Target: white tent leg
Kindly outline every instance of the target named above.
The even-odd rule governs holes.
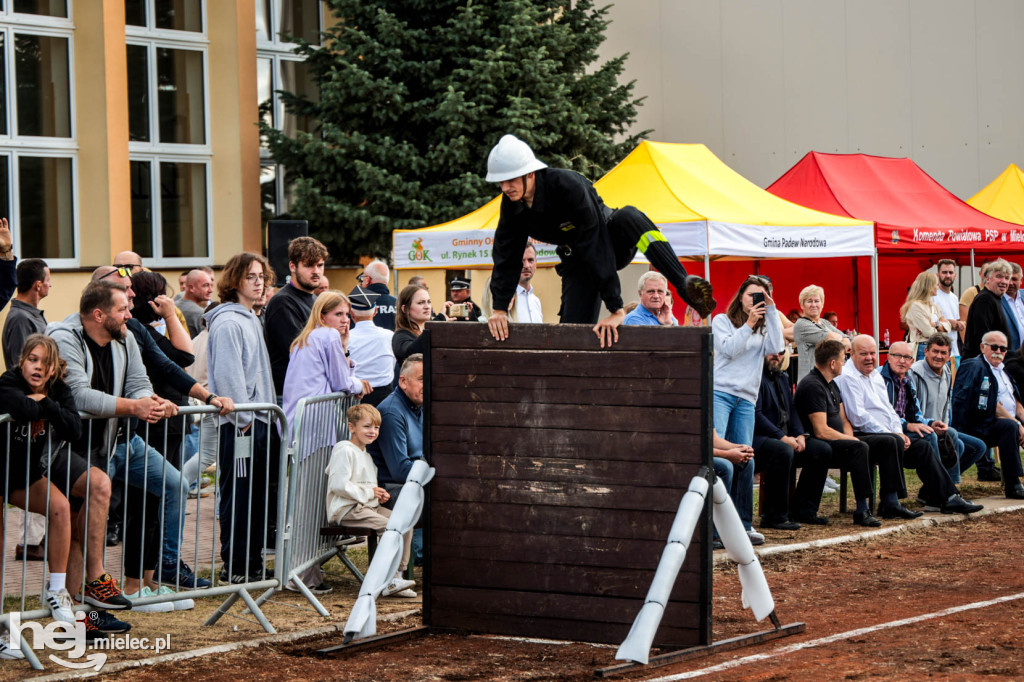
[[[878,259],[877,248],[871,256],[871,279],[872,311],[873,333],[877,346],[880,337],[879,326],[878,283]]]
[[[975,259],[975,252],[973,248],[970,251],[971,282],[973,287],[977,284],[976,280]]]

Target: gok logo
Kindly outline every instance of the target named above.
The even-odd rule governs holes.
[[[413,249],[409,252],[408,256],[411,261],[432,262],[432,260],[429,256],[429,251],[423,247],[422,238],[418,238],[412,242]]]

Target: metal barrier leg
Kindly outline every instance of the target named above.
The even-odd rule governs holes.
[[[231,594],[211,616],[204,624],[204,626],[210,626],[215,624],[222,616],[226,614],[238,599],[240,595],[236,592]]]
[[[364,581],[365,577],[347,555],[346,548],[341,547],[336,549],[336,554],[340,560],[357,579],[361,583]]]
[[[262,612],[247,590],[241,588],[239,594],[257,620],[268,634],[276,634],[276,630]]]
[[[321,616],[328,617],[329,613],[322,604],[299,577],[298,572],[294,572],[290,578],[292,582]]]

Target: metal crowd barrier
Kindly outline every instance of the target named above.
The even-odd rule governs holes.
[[[296,407],[287,450],[289,469],[286,504],[281,504],[284,512],[280,535],[284,537],[284,554],[278,556],[282,579],[279,585],[260,596],[256,603],[261,603],[287,584],[294,585],[306,598],[317,612],[324,617],[330,615],[302,579],[302,574],[313,566],[319,566],[336,555],[356,576],[361,575],[339,544],[337,537],[321,536],[320,529],[325,524],[327,481],[325,473],[334,445],[348,438],[347,410],[360,401],[359,397],[343,393],[333,393],[325,395],[300,399]]]
[[[277,532],[271,547],[266,542],[272,519],[278,529],[286,528],[284,495],[289,485],[286,438],[282,436],[280,449],[272,453],[270,431],[277,430],[286,435],[289,429],[282,409],[275,404],[238,404],[235,411],[265,416],[268,434],[261,452],[253,452],[247,461],[235,451],[235,466],[247,474],[224,483],[219,454],[222,434],[215,418],[217,407],[200,406],[181,407],[177,416],[163,421],[162,436],[150,441],[150,424],[137,428],[135,419],[118,418],[122,427],[114,438],[105,437],[108,419],[82,415],[84,430],[84,452],[79,452],[89,465],[104,470],[119,447],[125,447],[125,472],[134,464],[129,442],[134,434],[160,453],[166,453],[174,436],[169,434],[171,422],[178,420],[183,430],[178,452],[182,468],[188,470],[184,457],[187,435],[194,416],[207,417],[198,421],[198,453],[216,454],[218,483],[206,503],[202,495],[190,500],[188,483],[163,455],[159,458],[160,471],[152,471],[148,459],[141,465],[142,485],[134,488],[161,497],[159,522],[149,524],[158,532],[141,535],[138,557],[127,557],[123,551],[128,533],[128,504],[122,505],[120,551],[103,547],[105,570],[124,588],[127,567],[136,560],[140,579],[147,547],[156,542],[157,564],[156,582],[171,587],[174,592],[132,600],[134,606],[206,597],[227,597],[204,625],[214,625],[240,598],[257,621],[269,634],[276,631],[249,592],[277,588],[282,585],[285,532]],[[42,605],[42,594],[48,582],[49,562],[29,563],[27,523],[21,534],[26,554],[19,571],[7,535],[10,513],[10,463],[14,457],[31,457],[31,452],[12,452],[11,429],[32,428],[3,414],[0,418],[0,441],[4,446],[5,487],[2,491],[5,510],[0,559],[0,626],[9,630],[11,617],[16,612],[23,621],[50,617],[49,610]],[[177,570],[173,580],[164,580],[159,570],[164,551],[166,499],[162,494],[169,478],[179,477],[177,496],[180,508],[179,557],[201,575],[208,569],[212,586],[198,589],[182,587]],[[235,499],[240,492],[247,492],[248,504],[243,518],[230,513],[226,529],[234,539],[239,523],[245,523],[246,557],[259,556],[261,568],[256,572],[234,565],[234,546],[229,550],[227,563],[220,558],[219,502],[225,492]],[[263,515],[262,527],[254,528],[253,491],[257,463],[263,480],[263,500],[269,501],[274,487],[280,492],[277,504]],[[72,445],[51,440],[44,445],[43,474],[52,482],[70,477],[70,464],[62,471],[54,468],[53,460]],[[83,536],[82,581],[66,586],[71,595],[85,594],[86,568],[90,558],[88,544]],[[128,477],[110,471],[111,488],[119,487],[126,501],[129,489]],[[89,527],[91,477],[78,515],[84,515],[84,527]],[[21,649],[34,668],[43,669],[29,646]],[[195,523],[186,539],[186,509]],[[140,525],[146,529],[146,507],[142,504],[141,515]],[[49,538],[48,522],[42,551],[47,554]],[[241,572],[246,580],[234,583],[230,579]],[[225,567],[228,581],[220,580],[220,569]],[[198,466],[198,481],[208,465]],[[76,604],[76,610],[89,610],[93,607]],[[46,503],[49,509],[50,491],[48,487]],[[36,598],[40,609],[28,601]],[[17,599],[9,610],[7,601]]]

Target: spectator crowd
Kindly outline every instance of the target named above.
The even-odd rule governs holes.
[[[98,637],[131,628],[110,612],[193,608],[189,599],[145,605],[135,601],[174,590],[208,588],[181,554],[186,499],[205,496],[203,472],[216,465],[221,581],[240,585],[265,578],[268,550],[276,546],[279,459],[283,434],[269,410],[236,409],[239,405],[278,404],[290,424],[302,397],[340,392],[361,398],[347,414],[350,437],[334,447],[327,470],[326,518],[331,522],[382,532],[414,461],[423,457],[424,330],[427,320],[480,321],[490,312],[489,291],[476,304],[469,280],[453,279],[445,303],[435,302],[421,277],[392,294],[387,264],[369,262],[350,293],[332,289],[323,273],[329,250],[315,238],[299,237],[288,245],[288,273],[275,273],[264,256],[247,252],[232,256],[218,273],[203,267],[181,273],[173,300],[163,275],[147,270],[140,255],[126,251],[96,270],[80,295],[78,310],[62,320],[47,320],[38,304],[52,290],[49,268],[39,259],[14,260],[7,221],[0,221],[0,307],[14,296],[1,339],[7,371],[0,377],[0,403],[10,419],[4,501],[46,518],[49,579],[43,597],[54,619],[73,623],[75,601],[92,605],[86,631]],[[1001,480],[1007,497],[1024,500],[1019,445],[1024,442],[1024,409],[1018,387],[1023,379],[1024,302],[1020,298],[1021,267],[999,259],[984,266],[982,285],[953,295],[956,263],[945,260],[915,279],[900,314],[908,334],[882,360],[873,337],[846,335],[827,319],[823,288],[810,284],[800,292],[797,315],[779,312],[769,278],[753,275],[743,280],[723,313],[714,317],[714,468],[729,490],[752,543],[765,541],[754,525],[754,479],[762,474],[760,527],[792,530],[829,523],[818,511],[833,468],[849,474],[855,498],[854,523],[865,527],[921,515],[904,504],[911,494],[925,510],[969,514],[982,508],[961,497],[957,486],[972,466],[981,480]],[[666,276],[645,272],[624,325],[677,326]],[[541,322],[544,316],[535,289],[536,249],[525,247],[518,287],[506,286],[510,317],[517,322]],[[105,544],[124,542],[124,578],[119,584],[103,564]],[[414,584],[397,573],[384,596],[415,597]],[[405,540],[403,563],[422,560],[422,542],[414,531]],[[315,594],[331,591],[317,569],[302,576]],[[178,413],[189,404],[216,407],[200,418]],[[18,551],[24,556],[42,552],[37,536]],[[909,491],[904,471],[916,470],[922,487]],[[0,658],[18,654],[0,641]]]

